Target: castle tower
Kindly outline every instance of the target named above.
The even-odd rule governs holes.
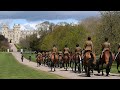
[[[2,27],[2,35],[6,38],[8,38],[8,30],[9,28],[7,27],[9,26],[4,24]]]
[[[14,43],[19,43],[20,35],[21,33],[20,28],[20,24],[16,25],[14,24],[13,28],[14,36]]]
[[[20,29],[20,24],[16,25],[18,24],[14,24],[13,29],[15,31],[19,31]]]

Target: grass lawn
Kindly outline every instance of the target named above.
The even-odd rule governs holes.
[[[111,69],[111,73],[118,73],[117,69],[117,65],[116,62],[113,62]],[[120,69],[120,66],[119,67]]]
[[[15,45],[17,49],[21,49],[22,48],[19,44],[15,44]]]
[[[29,59],[30,54],[31,56],[31,61],[36,62],[36,57],[35,59],[36,54],[24,53],[23,52],[23,56],[27,59]]]
[[[42,71],[38,71],[26,66],[21,64],[15,60],[15,59],[12,55],[11,53],[0,53],[0,79],[64,79],[63,77],[53,74]]]

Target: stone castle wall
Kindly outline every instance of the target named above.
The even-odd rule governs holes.
[[[19,43],[21,38],[26,38],[27,35],[31,35],[35,33],[39,33],[38,32],[37,30],[25,30],[27,31],[23,30],[20,30],[20,24],[16,25],[15,26],[14,24],[13,29],[10,30],[7,25],[3,25],[2,30],[2,35],[6,36],[4,37],[8,39],[8,41],[16,44]]]

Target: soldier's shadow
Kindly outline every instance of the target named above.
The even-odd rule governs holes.
[[[59,70],[62,71],[69,71],[67,70],[63,69],[65,70]]]
[[[84,74],[81,74],[77,76],[83,77],[87,77],[88,76]]]

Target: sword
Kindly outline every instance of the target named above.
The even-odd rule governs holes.
[[[120,52],[118,52],[115,57],[115,59],[116,59],[119,53]]]

